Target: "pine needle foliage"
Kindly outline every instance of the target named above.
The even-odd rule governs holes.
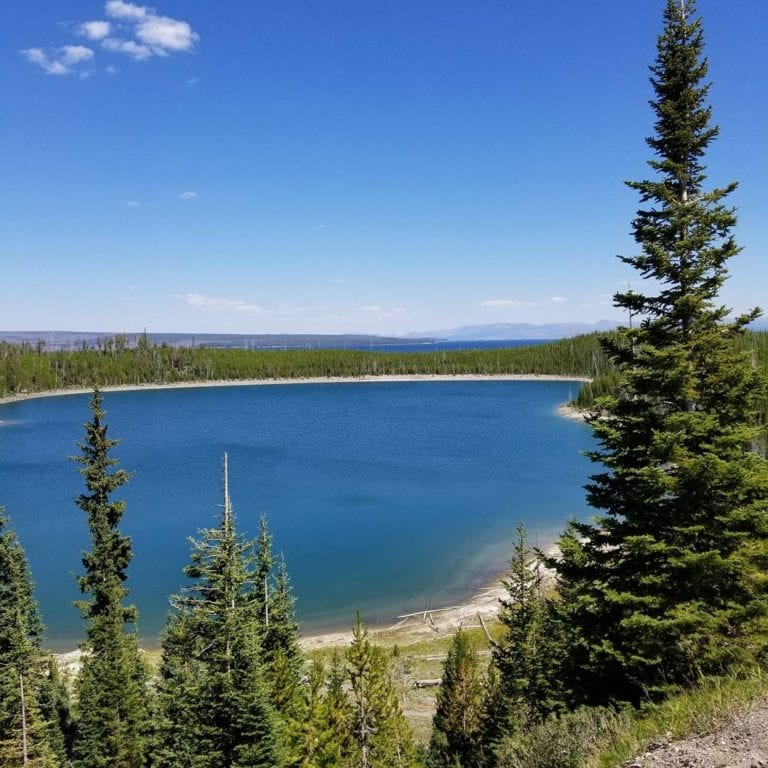
[[[41,649],[42,626],[33,596],[33,588],[25,554],[14,532],[9,529],[9,520],[0,506],[0,765],[10,768],[25,766],[29,768],[60,768],[66,764],[65,746],[59,708],[55,705],[56,693],[49,666],[51,662]]]
[[[358,616],[353,633],[353,640],[346,653],[348,675],[351,691],[351,752],[342,764],[357,768],[417,768],[420,764],[411,730],[403,714],[390,674],[387,657],[382,649],[372,644]]]
[[[276,768],[284,764],[280,726],[272,705],[261,659],[260,630],[249,596],[253,585],[252,544],[237,533],[229,496],[225,456],[225,479],[224,502],[218,527],[201,531],[198,539],[192,542],[191,562],[184,570],[194,583],[171,601],[176,611],[171,615],[163,642],[163,655],[158,686],[160,718],[156,749],[156,765],[175,768]]]
[[[478,657],[467,634],[460,629],[453,638],[444,664],[442,680],[436,698],[436,710],[433,720],[433,733],[430,741],[428,765],[432,768],[469,768],[478,764],[482,733],[483,697],[483,684]]]
[[[84,573],[78,580],[81,592],[88,597],[76,603],[87,623],[83,662],[76,686],[78,700],[73,764],[78,768],[137,768],[145,763],[148,723],[147,696],[148,672],[139,652],[136,631],[126,631],[126,626],[136,624],[137,609],[124,603],[128,591],[124,584],[127,577],[127,567],[132,557],[131,541],[117,527],[124,513],[125,503],[111,498],[130,478],[124,469],[113,469],[119,462],[109,454],[118,441],[109,438],[101,394],[97,389],[90,400],[91,420],[85,424],[85,440],[78,444],[82,454],[76,457],[87,489],[75,502],[86,513],[92,549],[83,554]]]
[[[766,587],[768,556],[768,465],[754,450],[764,381],[747,354],[739,350],[737,341],[758,309],[727,322],[728,310],[716,302],[727,273],[726,262],[740,251],[731,233],[737,217],[724,201],[736,184],[706,190],[703,157],[719,130],[711,122],[701,20],[695,16],[694,0],[668,0],[651,80],[654,90],[655,134],[647,140],[655,156],[648,162],[655,176],[628,185],[639,192],[642,206],[631,227],[641,252],[621,259],[647,280],[647,293],[630,290],[616,295],[615,304],[628,312],[632,323],[604,344],[622,379],[619,391],[601,401],[602,414],[590,422],[600,446],[590,457],[604,466],[587,487],[589,504],[603,513],[593,523],[575,524],[564,539],[564,558],[556,563],[562,591],[573,599],[565,606],[568,622],[579,629],[580,683],[585,701],[631,700],[661,695],[674,683],[690,683],[701,674],[721,672],[763,653],[768,605]]]

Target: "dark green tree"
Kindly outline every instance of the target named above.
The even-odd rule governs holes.
[[[229,496],[225,455],[224,479],[224,501],[219,526],[201,531],[200,539],[193,542],[191,562],[184,571],[195,583],[171,600],[176,610],[170,619],[164,640],[159,684],[159,725],[157,741],[157,765],[178,768],[275,768],[284,764],[281,743],[281,730],[269,694],[261,659],[260,630],[250,598],[253,581],[250,553],[253,545],[237,533]]]
[[[41,651],[42,627],[33,595],[33,588],[24,552],[13,531],[8,529],[9,520],[0,506],[0,765],[9,767],[58,768],[66,763],[65,747],[62,722],[66,715],[66,703],[61,707],[56,706],[57,689],[50,673],[54,662]]]
[[[260,518],[259,535],[255,543],[255,564],[253,570],[253,583],[249,593],[253,614],[259,628],[264,671],[270,692],[270,700],[281,719],[287,755],[287,765],[296,765],[306,758],[302,751],[305,738],[304,732],[307,722],[306,704],[308,692],[303,684],[304,672],[304,660],[298,642],[298,624],[295,618],[295,602],[283,554],[276,559],[272,551],[272,537],[269,532],[267,518],[263,514]]]
[[[648,281],[646,293],[631,290],[615,295],[615,305],[627,311],[631,322],[606,347],[622,378],[619,393],[601,401],[601,414],[591,421],[600,448],[590,456],[605,468],[588,485],[588,502],[603,513],[593,523],[577,524],[570,533],[564,560],[556,564],[562,590],[570,595],[567,620],[578,629],[581,683],[586,701],[633,700],[662,693],[671,684],[691,681],[702,673],[720,672],[763,651],[767,609],[766,599],[768,472],[765,460],[752,452],[763,382],[746,354],[736,351],[735,340],[759,313],[757,309],[728,322],[729,310],[718,304],[718,293],[727,275],[726,262],[739,251],[731,232],[737,217],[724,201],[736,184],[705,190],[704,154],[719,130],[711,121],[701,23],[692,0],[668,0],[651,80],[654,90],[655,133],[648,141],[654,177],[628,184],[640,193],[641,205],[632,227],[640,253],[622,259]]]
[[[509,574],[504,583],[508,595],[501,601],[500,620],[504,628],[503,637],[492,647],[492,664],[495,673],[493,685],[488,688],[494,699],[487,708],[484,726],[484,740],[486,748],[492,747],[503,735],[518,733],[526,727],[542,720],[555,706],[553,699],[553,677],[554,655],[558,633],[555,627],[547,627],[547,606],[542,593],[542,582],[539,562],[528,547],[525,526],[521,523],[518,528]]]
[[[477,655],[466,632],[460,629],[452,640],[444,666],[441,684],[436,697],[436,710],[433,720],[433,731],[429,747],[429,766],[435,768],[472,768],[479,764],[479,750],[482,728],[483,683]]]
[[[76,503],[87,516],[92,550],[83,554],[84,575],[78,579],[81,592],[89,597],[76,603],[87,623],[87,633],[81,670],[77,682],[76,734],[73,747],[75,767],[84,768],[137,768],[145,763],[148,722],[148,672],[139,652],[136,631],[125,628],[136,623],[137,613],[135,607],[125,604],[127,568],[132,556],[131,540],[119,532],[118,525],[124,513],[125,503],[111,498],[128,480],[129,474],[121,469],[113,469],[119,462],[109,455],[117,441],[109,438],[101,394],[97,389],[90,400],[91,420],[85,424],[85,440],[78,445],[82,452],[75,459],[85,480],[86,492],[78,497]]]

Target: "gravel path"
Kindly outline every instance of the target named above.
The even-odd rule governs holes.
[[[706,735],[655,745],[654,749],[625,764],[625,768],[768,768],[768,698],[763,698],[754,703],[750,708],[736,715],[716,730]]]

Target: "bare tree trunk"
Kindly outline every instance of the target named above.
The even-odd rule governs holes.
[[[27,741],[27,724],[26,707],[23,674],[20,670],[19,675],[20,687],[21,709],[22,741],[22,762],[25,766],[29,764]]]

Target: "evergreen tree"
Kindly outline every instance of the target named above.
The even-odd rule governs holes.
[[[412,734],[403,714],[390,676],[386,657],[383,650],[371,644],[366,630],[358,617],[353,634],[353,640],[346,654],[352,698],[351,705],[352,748],[347,764],[361,768],[414,768],[419,765],[417,753]]]
[[[157,765],[175,768],[274,768],[283,764],[278,722],[271,704],[261,662],[260,631],[248,596],[253,585],[249,554],[252,545],[237,534],[229,497],[225,456],[224,502],[218,527],[201,531],[200,540],[194,541],[190,564],[184,572],[196,582],[172,600],[177,612],[171,616],[164,640],[159,687],[160,726],[158,730]]]
[[[326,684],[326,691],[320,713],[321,732],[320,741],[316,753],[317,768],[334,768],[345,765],[346,757],[352,754],[352,709],[344,687],[346,672],[342,658],[338,651],[334,651]]]
[[[441,684],[436,697],[436,710],[433,720],[433,731],[429,748],[429,764],[431,768],[472,768],[479,763],[479,742],[481,737],[483,688],[477,655],[467,634],[460,629],[452,640],[444,666]]]
[[[517,530],[517,538],[510,564],[510,576],[503,582],[508,596],[501,601],[500,620],[504,628],[503,638],[492,648],[492,663],[498,674],[495,679],[493,704],[488,708],[484,726],[484,741],[489,748],[504,735],[521,731],[524,727],[541,721],[554,707],[552,685],[553,649],[559,633],[553,628],[546,634],[547,606],[543,598],[538,560],[534,558],[528,547],[526,529],[521,523]]]
[[[0,506],[0,766],[27,766],[34,768],[57,768],[66,764],[60,707],[56,707],[55,679],[51,678],[54,661],[44,655],[40,647],[42,628],[33,594],[33,589],[25,555],[14,533],[6,528],[10,522]]]
[[[691,0],[668,0],[651,80],[654,90],[655,134],[647,141],[655,156],[649,163],[656,176],[628,184],[640,194],[642,207],[632,225],[641,253],[621,259],[650,281],[647,294],[631,290],[615,295],[615,305],[627,311],[631,322],[606,347],[624,382],[618,394],[602,400],[602,414],[591,422],[600,447],[591,457],[605,467],[588,486],[588,503],[604,513],[593,523],[576,525],[570,533],[565,558],[557,564],[561,588],[573,598],[564,608],[581,638],[576,651],[582,655],[581,681],[587,701],[637,698],[662,692],[669,684],[690,681],[703,672],[720,672],[762,650],[768,606],[766,600],[768,473],[765,460],[752,452],[762,381],[746,355],[736,350],[735,339],[759,313],[757,309],[727,323],[728,310],[717,303],[718,292],[727,276],[726,262],[739,251],[731,233],[736,213],[723,202],[736,184],[706,191],[703,156],[719,129],[711,124],[701,22]]]
[[[87,516],[92,548],[82,556],[85,574],[78,579],[81,592],[90,597],[76,603],[87,622],[87,633],[82,666],[77,682],[78,701],[74,747],[74,765],[79,768],[137,768],[145,762],[148,709],[147,669],[140,655],[135,630],[127,633],[126,626],[137,622],[136,608],[123,604],[128,592],[124,585],[127,575],[126,570],[132,556],[130,539],[120,533],[117,527],[124,513],[125,502],[112,500],[110,496],[127,482],[129,474],[121,469],[110,470],[119,463],[109,455],[117,441],[108,438],[101,394],[97,389],[90,400],[91,420],[85,424],[85,441],[79,445],[82,454],[74,459],[81,464],[87,492],[79,496],[76,503]]]
[[[269,626],[270,585],[274,563],[274,557],[272,551],[272,537],[269,533],[267,517],[262,513],[259,523],[259,535],[256,541],[256,565],[254,575],[254,583],[251,597],[254,611],[260,626],[264,628]]]
[[[279,713],[287,721],[295,724],[304,719],[302,686],[303,658],[298,642],[298,624],[295,619],[294,605],[295,603],[284,559],[281,555],[278,561],[278,571],[273,588],[269,593],[267,604],[268,624],[262,628],[262,646],[264,663],[272,694],[272,700]]]
[[[306,758],[302,753],[307,714],[305,705],[308,692],[303,684],[304,661],[298,642],[298,624],[295,618],[295,602],[284,558],[281,554],[277,561],[277,574],[273,574],[275,559],[272,550],[272,537],[269,533],[267,519],[263,514],[260,519],[260,530],[256,545],[256,554],[252,588],[249,593],[253,614],[259,626],[264,671],[270,692],[270,699],[283,724],[284,738],[287,750],[287,765],[298,765]]]

